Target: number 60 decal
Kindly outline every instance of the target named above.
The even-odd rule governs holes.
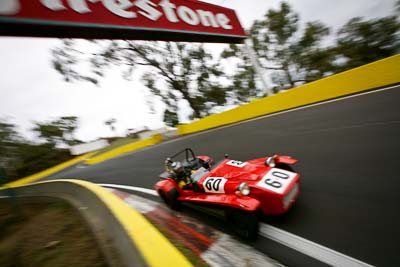
[[[225,193],[224,188],[224,186],[227,181],[227,179],[220,177],[208,177],[203,183],[203,185],[205,192],[216,193]]]
[[[283,193],[286,189],[290,183],[297,174],[295,173],[280,169],[274,168],[273,168],[266,174],[263,177],[257,184],[257,186],[268,189],[269,190],[278,193]]]
[[[291,176],[286,173],[284,173],[280,171],[272,171],[271,173],[270,171],[271,176],[275,178],[266,178],[264,182],[266,184],[276,188],[280,188],[282,187],[282,183],[277,180],[278,178],[283,179],[287,179]]]

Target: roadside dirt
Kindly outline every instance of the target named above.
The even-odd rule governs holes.
[[[49,198],[31,198],[27,199],[19,199],[12,201],[8,199],[0,199],[0,267],[72,267],[76,266],[83,267],[104,267],[108,266],[106,260],[86,223],[80,214],[66,202]]]

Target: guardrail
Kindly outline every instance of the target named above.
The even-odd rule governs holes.
[[[400,54],[378,61],[347,71],[313,82],[291,89],[286,92],[263,98],[228,111],[209,116],[189,124],[178,126],[178,131],[180,135],[184,135],[238,122],[253,118],[278,112],[323,101],[336,98],[393,84],[400,83]]]
[[[13,197],[35,197],[40,196],[60,198],[69,202],[76,207],[88,222],[91,227],[107,258],[112,260],[113,256],[107,248],[111,246],[116,248],[125,266],[192,266],[190,262],[150,223],[138,212],[134,210],[116,196],[101,187],[86,181],[74,180],[57,180],[43,182],[12,188],[7,188],[7,190],[0,190],[0,196],[4,197],[8,197],[9,191],[13,190]],[[114,266],[111,261],[111,266]]]
[[[92,158],[85,160],[85,164],[91,165],[96,164],[115,157],[120,155],[140,149],[149,146],[159,143],[163,140],[163,138],[161,134],[156,134],[151,137],[151,138],[143,140],[137,141],[131,143],[114,149],[101,154]]]
[[[77,157],[47,169],[37,173],[20,179],[6,184],[3,186],[7,187],[11,187],[18,186],[30,183],[43,178],[51,175],[67,168],[79,163],[80,162],[86,159],[91,157],[94,153],[87,153],[87,154]]]

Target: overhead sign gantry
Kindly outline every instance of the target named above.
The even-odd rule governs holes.
[[[206,42],[241,43],[247,37],[234,10],[194,0],[0,0],[0,35],[50,37],[123,39],[140,40],[189,41]]]

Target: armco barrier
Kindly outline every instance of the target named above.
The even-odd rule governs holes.
[[[134,210],[116,196],[101,187],[86,181],[74,180],[54,180],[27,185],[18,187],[8,188],[8,190],[0,190],[0,196],[7,197],[10,190],[13,190],[13,197],[51,197],[60,198],[66,200],[76,207],[89,223],[107,258],[111,261],[110,266],[121,266],[113,260],[113,254],[110,254],[110,246],[116,250],[124,265],[122,266],[152,266],[156,267],[169,266],[192,266],[190,262],[149,222],[138,212]]]
[[[178,125],[178,133],[182,135],[201,131],[216,127],[233,123],[277,112],[331,99],[364,91],[389,85],[399,83],[400,81],[400,54],[378,61],[341,73],[292,89],[286,92],[267,97],[239,107],[234,109],[207,117],[186,125]]]
[[[8,187],[18,186],[30,183],[38,180],[47,176],[51,175],[60,171],[76,164],[86,159],[91,157],[94,153],[87,153],[87,154],[77,157],[74,158],[70,160],[47,169],[40,172],[12,182],[8,183],[3,186]]]
[[[151,138],[139,141],[134,142],[114,149],[101,154],[92,158],[85,160],[85,164],[92,165],[92,164],[96,164],[120,155],[140,149],[141,149],[148,146],[154,145],[161,142],[163,138],[160,134],[156,134],[151,137]]]

